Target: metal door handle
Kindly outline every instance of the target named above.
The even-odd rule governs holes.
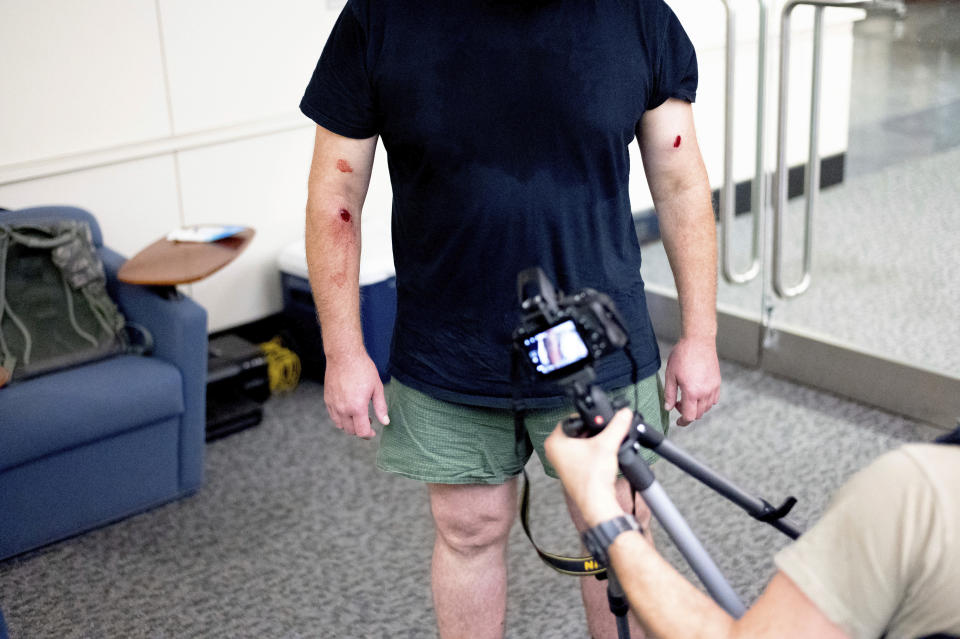
[[[752,225],[751,264],[743,271],[737,272],[733,265],[732,229],[735,215],[735,187],[733,169],[733,146],[735,41],[734,30],[735,15],[729,3],[724,2],[727,13],[727,38],[726,71],[724,179],[720,208],[722,227],[722,270],[725,280],[732,284],[743,284],[755,279],[761,269],[760,249],[761,245],[761,225],[766,195],[765,147],[766,81],[766,58],[768,23],[766,0],[758,0],[758,60],[755,171],[751,192],[751,211]]]
[[[721,261],[723,275],[727,281],[734,284],[747,282],[754,278],[759,271],[759,262],[756,241],[754,245],[753,262],[745,272],[739,273],[733,268],[732,248],[732,230],[735,214],[735,178],[733,170],[733,138],[735,115],[735,72],[736,50],[736,12],[731,0],[722,0],[726,15],[725,95],[724,100],[724,128],[723,183],[721,187],[719,204],[722,235],[722,246]],[[754,223],[756,229],[756,217]]]
[[[854,8],[885,7],[890,3],[884,0],[789,0],[782,9],[780,39],[778,139],[777,144],[776,194],[774,199],[773,286],[778,296],[784,299],[799,296],[809,288],[811,280],[813,241],[813,218],[818,202],[820,176],[819,145],[820,106],[822,63],[823,13],[824,7]],[[790,31],[790,21],[793,10],[800,5],[807,5],[815,7],[809,150],[805,183],[806,206],[804,224],[803,272],[799,281],[791,285],[785,284],[783,273],[784,217],[787,206],[788,190],[788,172],[787,147]]]

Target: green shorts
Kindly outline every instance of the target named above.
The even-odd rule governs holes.
[[[487,408],[440,401],[393,380],[386,388],[390,424],[382,428],[377,459],[377,468],[413,479],[437,484],[501,484],[522,471],[532,453],[516,443],[514,414],[510,409]],[[631,406],[643,415],[648,424],[665,432],[668,424],[668,413],[663,410],[663,389],[658,375],[654,374],[635,385],[618,390],[611,395],[630,401]],[[562,407],[528,411],[525,416],[525,426],[547,474],[556,479],[556,473],[545,457],[543,442],[562,419],[575,412],[571,404]],[[645,449],[643,458],[652,463],[658,456]]]

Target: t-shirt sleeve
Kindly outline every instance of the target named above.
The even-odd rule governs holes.
[[[914,463],[900,450],[886,454],[855,475],[837,492],[823,517],[794,543],[775,555],[775,564],[824,614],[853,638],[875,638],[882,635],[902,602],[911,583],[911,567],[917,565],[917,557],[926,538],[924,522],[929,522],[934,506],[932,495]]]
[[[676,98],[690,102],[695,102],[698,83],[698,69],[696,53],[693,45],[677,17],[671,9],[663,4],[663,18],[657,21],[658,52],[652,68],[652,86],[646,109],[651,110],[658,107],[670,98]]]
[[[375,96],[368,71],[367,58],[367,34],[359,19],[353,1],[347,3],[337,20],[326,43],[300,104],[301,111],[319,125],[337,134],[358,139],[370,138],[378,133],[378,122]]]

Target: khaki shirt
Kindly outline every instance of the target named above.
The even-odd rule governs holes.
[[[855,475],[837,492],[821,520],[799,540],[776,555],[775,563],[828,618],[854,638],[875,639],[887,632],[888,639],[911,639],[939,632],[960,635],[960,453],[960,445],[915,444],[885,454]]]

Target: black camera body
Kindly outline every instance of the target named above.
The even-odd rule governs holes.
[[[593,385],[596,377],[592,364],[601,358],[625,347],[630,339],[618,310],[607,295],[588,288],[568,296],[558,290],[539,267],[523,270],[518,276],[518,293],[523,313],[521,323],[513,334],[513,345],[530,376],[535,379],[558,382],[577,407],[580,419],[564,424],[564,429],[570,436],[590,436],[600,432],[621,406],[613,404],[601,389]]]

